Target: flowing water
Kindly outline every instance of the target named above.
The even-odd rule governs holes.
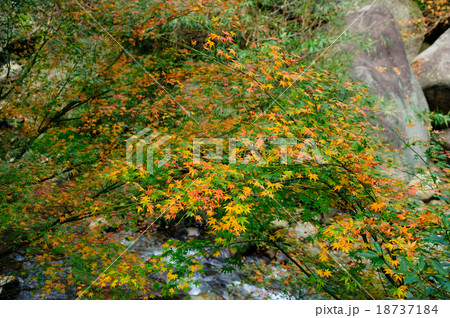
[[[282,299],[292,299],[281,291],[282,284],[274,284],[280,286],[274,288],[268,289],[248,283],[245,279],[245,275],[239,272],[227,273],[220,271],[225,264],[224,257],[229,256],[228,250],[221,250],[221,256],[217,258],[207,258],[203,256],[195,256],[203,267],[203,273],[196,272],[193,279],[199,283],[198,285],[191,284],[187,294],[178,295],[176,298],[181,299],[269,299],[275,300]],[[136,253],[143,259],[161,254],[163,250],[161,246],[163,241],[161,239],[157,240],[142,237],[134,244],[127,234],[119,232],[115,234],[125,248],[129,247],[128,253]],[[23,262],[23,267],[29,271],[29,276],[25,278],[19,278],[21,291],[14,299],[42,299],[42,292],[34,290],[31,280],[36,274],[37,266],[31,262],[25,261],[23,257],[19,255],[13,256],[17,262]],[[67,286],[65,293],[55,292],[51,292],[45,296],[45,299],[76,299],[75,293],[75,289]],[[248,264],[253,263],[257,265],[267,266],[267,257],[256,255],[244,257],[243,261]],[[276,282],[277,275],[282,274],[283,269],[272,267],[273,278]]]

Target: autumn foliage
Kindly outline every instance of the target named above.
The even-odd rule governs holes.
[[[423,23],[426,26],[427,32],[431,32],[434,28],[440,24],[448,25],[450,17],[450,4],[448,0],[415,0],[421,9],[424,15]],[[416,21],[420,23],[422,21]]]

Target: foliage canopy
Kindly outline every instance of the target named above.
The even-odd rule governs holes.
[[[0,157],[0,256],[6,260],[11,254],[22,251],[40,267],[36,283],[45,292],[76,287],[77,297],[101,299],[170,297],[188,289],[195,273],[202,270],[196,256],[218,257],[224,248],[234,250],[224,271],[244,269],[260,284],[268,269],[254,269],[243,263],[238,253],[250,244],[278,250],[289,259],[278,266],[287,269],[283,282],[287,295],[296,295],[300,285],[326,297],[362,299],[381,298],[449,298],[448,264],[449,221],[440,207],[419,205],[403,182],[393,177],[393,155],[380,143],[370,96],[362,86],[320,66],[311,64],[321,47],[313,33],[332,13],[338,15],[341,9],[324,1],[298,1],[298,6],[281,7],[281,1],[105,1],[90,1],[85,6],[63,1],[10,1],[2,3],[2,28],[6,30],[1,61],[24,65],[20,78],[0,83],[0,119],[2,126]],[[125,141],[144,128],[171,136],[172,159],[152,174],[139,167],[129,167],[125,162]],[[129,251],[117,240],[116,233],[127,231],[133,240],[149,236],[166,225],[184,222],[203,228],[207,235],[188,241],[165,241],[163,254],[144,259]],[[260,149],[265,164],[257,161],[242,143],[237,145],[236,159],[225,147],[224,157],[217,161],[207,154],[213,147],[203,146],[201,164],[192,163],[193,138],[243,138],[268,141]],[[297,238],[289,229],[273,227],[280,219],[291,224],[310,222],[318,229],[307,240]],[[290,52],[292,33],[301,24],[305,36],[298,52]],[[284,148],[276,143],[284,138],[296,138],[299,144]],[[339,211],[335,218],[325,224],[321,220],[332,211]],[[272,14],[278,16],[260,25],[257,19]],[[322,154],[322,161],[316,158],[311,139]],[[283,22],[281,37],[273,24]],[[299,58],[305,52],[311,53],[310,61]],[[165,151],[158,149],[155,162],[161,159]],[[282,162],[283,148],[290,159]],[[448,191],[440,194],[448,201]],[[95,220],[100,226],[89,226]]]

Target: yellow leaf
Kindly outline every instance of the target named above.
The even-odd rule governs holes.
[[[232,48],[228,48],[228,50],[230,53],[231,54],[234,56],[236,55],[236,53]]]
[[[113,288],[117,285],[118,281],[117,279],[115,280],[111,283],[111,288]]]
[[[176,274],[174,274],[170,271],[166,276],[169,281],[174,280],[179,276]]]

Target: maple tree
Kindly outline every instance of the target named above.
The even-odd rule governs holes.
[[[414,0],[418,4],[424,15],[424,18],[419,21],[412,21],[409,23],[419,23],[423,22],[426,28],[428,33],[429,33],[440,24],[445,25],[449,23],[450,13],[450,3],[446,0]]]
[[[131,1],[49,2],[28,0],[2,3],[9,20],[8,29],[14,30],[6,40],[10,53],[1,56],[8,63],[15,61],[24,66],[20,78],[0,83],[0,119],[5,123],[1,134],[0,257],[5,260],[14,253],[22,251],[40,267],[36,282],[44,293],[73,287],[77,297],[101,299],[171,297],[188,289],[196,272],[203,272],[197,256],[218,257],[224,248],[242,251],[250,244],[274,249],[287,256],[287,261],[277,265],[287,270],[283,282],[286,293],[296,295],[300,285],[332,298],[446,298],[449,294],[448,271],[441,261],[448,258],[449,222],[441,206],[420,206],[402,180],[397,180],[391,172],[395,167],[395,155],[380,142],[370,94],[359,84],[350,81],[343,75],[310,63],[286,49],[286,39],[261,41],[260,36],[249,36],[249,28],[243,16],[248,8],[242,1]],[[152,172],[125,163],[125,141],[144,128],[171,136],[172,159]],[[128,231],[132,241],[147,237],[167,224],[189,222],[205,229],[207,236],[185,241],[167,240],[161,255],[144,259],[128,250],[117,238],[117,233]],[[202,145],[200,165],[193,162],[193,143],[196,138],[238,138],[234,155],[225,147],[223,159],[214,158],[207,153],[215,149],[213,145]],[[270,267],[256,269],[243,262],[238,252],[227,258],[223,271],[247,270],[259,284]],[[292,224],[310,222],[318,229],[306,240],[299,239],[288,228],[273,228],[280,219]],[[340,211],[329,225],[319,221],[324,216],[335,210]],[[263,161],[253,155],[245,141],[256,143]],[[155,164],[164,158],[165,149],[156,149]],[[286,139],[299,140],[296,145],[282,144]],[[439,194],[448,200],[448,186]],[[308,21],[318,21],[312,9]],[[321,154],[319,160],[311,139]]]

